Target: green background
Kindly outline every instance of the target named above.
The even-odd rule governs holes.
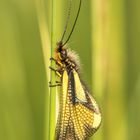
[[[53,131],[55,127],[54,123],[56,119],[54,109],[55,111],[55,94],[50,96],[48,85],[50,75],[49,70],[49,59],[51,52],[51,39],[53,36],[53,44],[60,40],[64,27],[67,15],[68,0],[54,0],[53,7],[52,4],[52,0],[0,0],[0,140],[49,140],[49,136],[53,140]],[[99,140],[139,140],[140,134],[140,77],[140,7],[139,9],[140,1],[138,0],[83,0],[80,15],[74,32],[68,44],[71,49],[76,51],[80,58],[82,70],[82,78],[85,82],[96,99],[102,111],[102,125],[95,135],[90,139]],[[75,18],[78,5],[78,0],[73,0],[70,21],[66,37],[67,38]],[[52,16],[52,7],[54,12]],[[53,34],[52,31],[52,27],[54,27]],[[52,25],[52,19],[54,20]]]

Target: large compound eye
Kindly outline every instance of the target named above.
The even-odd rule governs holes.
[[[64,48],[64,50],[62,50],[60,54],[62,59],[64,59],[62,60],[66,59],[67,55],[67,52]]]

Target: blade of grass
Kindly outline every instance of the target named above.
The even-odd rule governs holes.
[[[108,4],[108,14],[107,12],[108,17],[107,28],[108,32],[107,37],[108,43],[107,41],[108,61],[108,73],[107,88],[104,105],[105,104],[104,113],[106,117],[105,118],[106,122],[104,126],[105,126],[105,136],[106,136],[108,140],[119,140],[117,139],[123,140],[127,140],[127,132],[126,134],[127,128],[127,122],[126,124],[127,119],[126,108],[125,103],[126,103],[125,99],[126,99],[125,79],[125,75],[126,61],[125,63],[126,56],[125,27],[125,1],[121,0],[115,1],[111,0]],[[117,121],[112,121],[115,120]]]
[[[93,62],[92,66],[93,72],[93,76],[92,81],[93,79],[93,86],[91,87],[95,88],[93,90],[95,94],[95,98],[96,98],[98,103],[101,108],[102,118],[104,121],[103,108],[103,96],[105,89],[106,85],[106,81],[107,75],[106,77],[107,71],[107,54],[108,56],[106,49],[107,38],[106,37],[106,20],[107,16],[106,9],[106,1],[99,0],[97,1],[92,1],[91,7],[92,11],[92,18],[92,37],[92,53],[94,53],[93,57],[92,58]],[[102,140],[104,139],[103,130],[103,124],[102,122],[101,127],[97,132],[92,138],[92,139],[96,140]]]
[[[48,28],[47,24],[47,20],[49,20],[49,16],[48,18],[45,13],[46,13],[45,10],[45,4],[44,0],[36,0],[36,5],[37,15],[39,27],[40,34],[42,45],[42,50],[44,58],[44,62],[46,74],[46,89],[45,94],[46,92],[46,98],[45,102],[46,100],[45,111],[44,109],[45,113],[45,118],[44,122],[45,120],[44,129],[44,139],[47,140],[49,139],[49,120],[50,122],[49,115],[50,115],[49,113],[50,101],[50,97],[48,85],[49,82],[48,81],[50,78],[50,73],[49,68],[50,62],[49,60],[51,51],[50,53],[51,46],[50,48],[50,41]]]
[[[49,114],[50,112],[49,121],[49,129],[50,127],[49,131],[50,129],[49,134],[49,140],[54,140],[55,131],[56,117],[55,119],[56,113],[56,109],[55,111],[56,107],[56,87],[52,87],[51,89],[50,87],[50,101]],[[56,35],[55,37],[56,29],[56,22],[57,24],[56,19],[56,0],[52,0],[51,7],[51,57],[54,57],[54,52],[56,45]],[[55,73],[52,71],[51,70],[50,77],[51,84],[56,84],[55,81],[56,81],[55,78],[56,80]],[[55,68],[53,67],[55,67],[55,62],[53,61],[51,61],[51,67]]]
[[[94,33],[93,42],[93,53],[94,51],[93,60],[93,68],[94,72],[93,77],[95,92],[101,100],[101,105],[103,121],[101,128],[103,134],[95,135],[94,139],[102,140],[103,139],[112,140],[117,140],[119,139],[126,140],[126,121],[125,98],[125,72],[124,74],[125,68],[125,41],[124,14],[124,1],[118,0],[120,1],[105,1],[99,0],[101,1],[95,1],[93,11],[93,35]]]

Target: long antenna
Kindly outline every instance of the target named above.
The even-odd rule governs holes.
[[[82,0],[80,0],[79,6],[75,20],[73,26],[69,35],[66,41],[64,41],[66,42],[61,45],[64,46],[65,46],[69,40],[74,30],[75,26],[77,22],[77,18],[78,19],[81,7]]]
[[[66,22],[64,29],[64,31],[60,42],[63,42],[64,37],[67,30],[68,24],[70,18],[71,6],[72,0],[69,0],[69,3],[68,14]]]

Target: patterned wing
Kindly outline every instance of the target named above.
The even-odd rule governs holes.
[[[66,71],[64,71],[63,74],[62,81],[62,85],[60,99],[59,113],[57,122],[56,131],[56,136],[55,136],[56,138],[54,139],[59,140],[65,140],[66,138],[67,136],[68,138],[67,132],[68,134],[70,130],[69,129],[69,125],[70,121],[69,123],[70,113],[69,104],[68,89],[68,76]]]
[[[72,90],[72,94],[75,94],[75,102],[72,107],[71,110],[71,115],[74,125],[76,135],[78,139],[82,140],[86,139],[92,135],[97,129],[100,125],[101,121],[101,114],[99,110],[99,108],[96,102],[88,92],[84,86],[81,82],[78,74],[74,69],[72,73],[73,76],[69,76],[72,77],[70,82],[74,83],[74,87],[75,87],[73,91]],[[74,81],[71,81],[73,80],[74,78]]]
[[[82,84],[79,77],[78,73],[74,70],[69,73],[69,75],[65,70],[64,72],[62,80],[62,93],[60,105],[60,109],[58,121],[56,129],[56,140],[83,140],[87,139],[96,131],[100,124],[101,120],[101,115],[98,106],[95,101]]]

